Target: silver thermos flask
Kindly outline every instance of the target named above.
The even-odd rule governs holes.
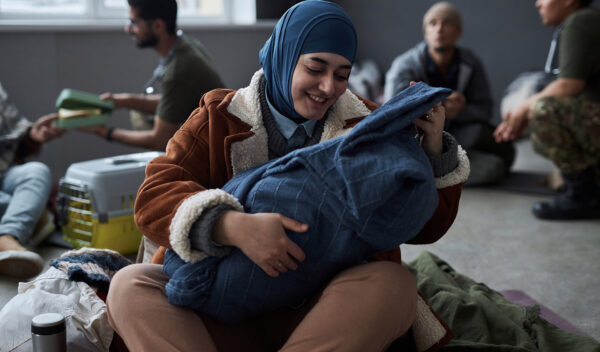
[[[32,336],[33,352],[66,352],[66,330],[65,319],[61,314],[55,313],[46,313],[35,316],[32,320],[31,327]]]

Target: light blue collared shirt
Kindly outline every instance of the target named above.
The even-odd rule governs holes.
[[[307,120],[300,124],[295,123],[295,122],[281,114],[270,102],[267,94],[265,93],[267,103],[277,125],[278,129],[289,144],[290,139],[298,127],[298,126],[302,126],[307,134],[308,138],[312,138],[317,121],[315,120]]]

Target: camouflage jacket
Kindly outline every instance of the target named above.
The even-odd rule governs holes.
[[[4,173],[13,163],[21,161],[24,157],[37,151],[37,148],[27,135],[28,130],[32,123],[27,119],[19,114],[18,109],[8,101],[8,97],[0,82],[0,178]]]

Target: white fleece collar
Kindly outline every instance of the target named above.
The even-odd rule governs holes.
[[[259,100],[259,83],[264,74],[262,68],[253,75],[249,86],[238,90],[235,94],[227,109],[230,113],[249,125],[254,135],[241,141],[236,142],[231,144],[231,158],[233,174],[237,174],[251,167],[268,161],[268,137],[263,121]],[[347,120],[368,115],[371,112],[364,103],[347,89],[333,106],[324,125],[324,129],[320,142],[344,135],[350,132],[351,128],[344,128]]]

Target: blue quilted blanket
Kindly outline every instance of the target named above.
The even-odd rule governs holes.
[[[223,258],[208,258],[196,263],[184,263],[172,249],[167,252],[163,269],[170,277],[166,290],[170,302],[179,306],[190,307],[202,314],[206,314],[227,322],[239,321],[269,310],[298,304],[318,290],[337,273],[366,260],[376,253],[389,250],[414,237],[433,214],[438,202],[433,173],[428,159],[415,137],[412,121],[422,115],[450,94],[449,90],[419,83],[405,90],[362,120],[348,135],[298,150],[237,175],[224,186],[223,190],[237,197],[248,213],[277,212],[309,225],[310,229],[305,233],[287,232],[290,239],[300,246],[306,254],[306,260],[296,269],[272,279],[238,249]]]

